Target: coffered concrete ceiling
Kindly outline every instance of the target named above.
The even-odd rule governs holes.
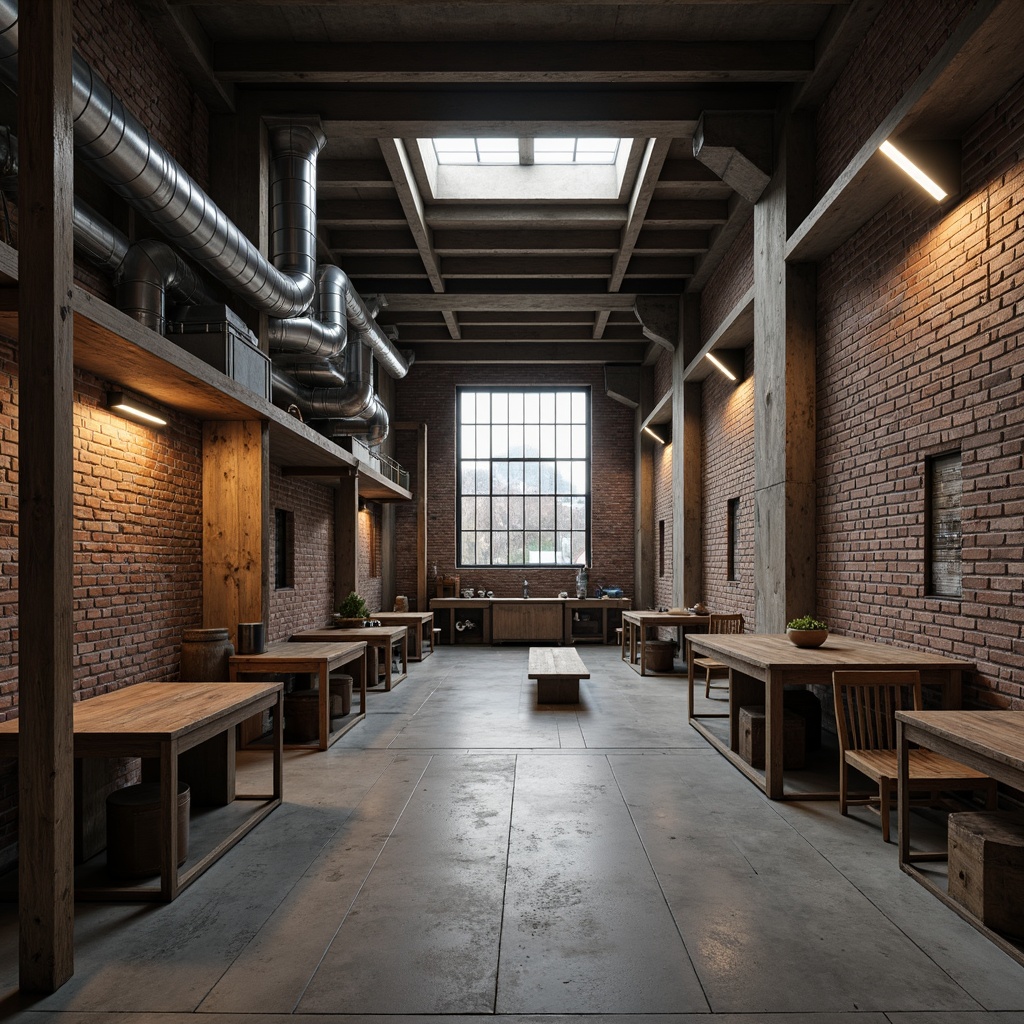
[[[318,232],[322,258],[343,267],[362,294],[384,293],[390,304],[379,320],[398,327],[400,347],[414,350],[418,360],[642,362],[655,354],[634,309],[638,296],[674,296],[701,289],[752,212],[750,192],[760,177],[755,153],[753,183],[735,180],[712,158],[711,131],[703,161],[694,158],[694,135],[702,116],[738,112],[727,128],[742,139],[765,139],[760,162],[770,170],[772,115],[781,108],[816,106],[882,6],[882,0],[855,0],[845,3],[633,0],[619,3],[466,0],[454,3],[260,0],[139,0],[140,7],[214,112],[254,109],[264,114],[319,114],[329,141],[319,160]],[[416,139],[461,136],[615,136],[634,140],[619,190],[600,199],[540,200],[534,196],[461,199],[436,197]]]

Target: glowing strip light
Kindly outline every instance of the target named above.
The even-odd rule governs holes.
[[[736,375],[730,370],[717,358],[709,352],[710,353],[706,353],[706,358],[731,381],[735,382],[737,379]]]
[[[666,444],[665,439],[660,436],[648,426],[645,426],[643,429],[647,434],[662,444]]]
[[[167,420],[151,409],[125,396],[119,392],[112,392],[108,394],[107,406],[111,411],[115,411],[126,417],[152,426],[163,427],[167,425]]]
[[[918,184],[926,190],[937,201],[941,201],[948,195],[943,189],[893,145],[890,141],[886,140],[879,147],[880,151],[890,159]]]

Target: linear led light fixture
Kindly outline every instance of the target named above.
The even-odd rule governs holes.
[[[941,187],[887,139],[879,147],[880,151],[899,167],[937,201],[941,201],[946,198],[947,194]]]
[[[736,382],[738,379],[737,375],[718,358],[709,351],[705,357],[722,373],[732,382]]]
[[[163,427],[167,425],[167,420],[153,409],[121,392],[108,392],[106,405],[108,409],[117,413],[126,418],[154,427]]]
[[[666,439],[661,436],[657,433],[649,426],[644,426],[643,428],[644,432],[661,444],[666,444]]]

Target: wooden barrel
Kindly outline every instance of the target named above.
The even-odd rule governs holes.
[[[317,740],[319,736],[319,691],[315,689],[306,689],[289,692],[284,696],[284,740],[289,743],[307,743]]]
[[[229,638],[228,628],[184,629],[182,636],[182,647],[179,678],[183,681],[200,682],[227,681],[229,677],[229,657],[234,654],[234,648]]]
[[[110,874],[116,878],[136,878],[157,875],[160,871],[160,818],[161,812],[159,783],[142,783],[119,789],[107,797],[107,863]],[[178,793],[177,820],[178,865],[184,863],[188,856],[189,830],[190,791],[186,782],[179,780]]]
[[[351,710],[353,679],[351,675],[340,673],[332,673],[329,680],[330,694],[330,709],[329,713],[331,718],[345,717],[350,714]]]

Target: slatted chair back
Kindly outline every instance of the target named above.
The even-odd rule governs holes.
[[[922,693],[919,673],[915,671],[873,671],[837,671],[833,673],[833,683],[837,729],[841,752],[848,750],[896,750],[896,715],[896,710],[920,710],[922,706]]]
[[[742,614],[711,614],[708,628],[708,632],[714,634],[742,634],[744,629],[744,618]]]

